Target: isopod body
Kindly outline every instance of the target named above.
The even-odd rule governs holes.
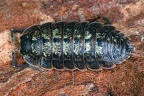
[[[74,22],[64,22],[50,23],[50,22],[38,25],[34,25],[24,30],[22,35],[20,38],[20,52],[27,63],[34,66],[38,64],[40,66],[44,68],[51,69],[49,68],[62,69],[86,69],[84,68],[95,70],[102,68],[108,69],[114,67],[115,65],[120,63],[127,58],[130,54],[133,48],[128,38],[118,31],[111,25],[104,25],[100,23],[96,22],[90,22],[92,23],[84,22],[78,22],[72,21]]]

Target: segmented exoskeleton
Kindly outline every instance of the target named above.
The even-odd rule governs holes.
[[[78,22],[74,21],[72,22],[64,22],[50,23],[50,22],[38,25],[35,25],[30,27],[23,30],[22,29],[23,33],[20,39],[20,52],[27,63],[32,66],[38,65],[44,68],[51,69],[51,68],[60,69],[84,69],[86,68],[94,70],[98,70],[102,68],[106,69],[113,68],[115,65],[120,63],[127,58],[130,54],[133,48],[130,43],[130,40],[123,34],[118,31],[111,25],[110,24],[104,25],[98,22],[90,22],[92,23],[84,22]],[[21,30],[15,29],[11,31],[12,40],[13,38],[13,32],[17,32]],[[13,54],[13,64],[15,67],[14,52]]]

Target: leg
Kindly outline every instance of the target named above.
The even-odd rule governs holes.
[[[108,24],[112,24],[112,23],[108,18],[101,16],[96,17],[95,19],[89,20],[87,21],[94,22],[100,22],[104,24],[104,25]]]
[[[74,86],[75,84],[75,79],[74,74],[74,70],[70,71],[72,72],[72,80]]]
[[[12,66],[16,68],[25,68],[30,66],[28,64],[22,65],[17,65],[16,61],[15,60],[15,54],[13,50],[12,53]],[[14,37],[14,33],[19,32],[20,33],[24,31],[26,29],[11,29],[10,31],[11,37],[11,41],[13,45],[15,41],[13,40],[15,40]]]

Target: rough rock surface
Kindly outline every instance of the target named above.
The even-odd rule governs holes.
[[[0,96],[6,95],[7,96],[79,96],[125,96],[144,96],[144,46],[143,48],[144,40],[144,0],[0,0]],[[19,48],[19,44],[15,47],[11,46],[10,38],[9,29],[14,28],[20,28],[25,27],[42,22],[48,22],[46,21],[54,22],[63,20],[68,21],[74,20],[83,21],[88,20],[92,20],[99,16],[104,16],[110,19],[110,20],[117,29],[120,30],[126,34],[131,38],[132,43],[135,48],[134,52],[128,60],[119,65],[115,68],[108,70],[104,70],[97,72],[88,70],[86,71],[74,71],[75,82],[74,86],[72,81],[73,77],[70,71],[59,71],[53,70],[43,72],[45,73],[40,73],[36,71],[31,68],[20,69],[16,69],[11,67],[11,52],[13,48]],[[24,63],[20,55],[17,54],[16,58],[18,63]],[[18,36],[20,35],[16,34]]]

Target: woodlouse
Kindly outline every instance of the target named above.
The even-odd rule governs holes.
[[[37,64],[42,67],[48,69],[54,68],[57,69],[83,69],[87,68],[93,70],[98,70],[102,68],[107,69],[113,68],[115,65],[120,63],[128,57],[133,49],[129,39],[122,33],[121,33],[115,29],[112,25],[108,24],[104,25],[102,23],[96,22],[90,22],[92,23],[84,22],[79,22],[73,21],[71,22],[64,22],[50,23],[50,22],[38,25],[34,25],[25,29],[15,29],[11,30],[11,34],[12,42],[14,41],[14,32],[23,32],[23,33],[20,38],[20,52],[27,63],[29,65],[35,67]],[[14,58],[14,52],[12,52],[12,65],[15,67],[26,67],[26,65],[17,65]]]

